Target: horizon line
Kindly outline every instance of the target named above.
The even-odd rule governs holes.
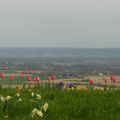
[[[6,48],[13,49],[11,48],[15,49],[13,48],[17,49],[16,48],[20,49],[24,48],[22,49],[27,48],[25,49],[29,48],[27,49],[32,48],[36,49],[34,48],[38,49],[42,48],[40,49],[120,49],[120,47],[31,47],[33,46],[29,47],[24,47],[20,46],[22,47],[0,47],[1,50],[1,48],[6,49]]]

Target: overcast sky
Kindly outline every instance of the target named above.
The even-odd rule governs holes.
[[[103,47],[101,48],[108,47],[120,47],[120,0],[0,0],[0,47],[63,47],[92,48]]]

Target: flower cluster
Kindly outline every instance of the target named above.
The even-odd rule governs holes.
[[[41,100],[41,98],[42,98],[40,94],[36,94],[33,92],[31,92],[31,96],[34,97],[36,97],[36,100]]]
[[[36,94],[36,98],[37,100],[41,100],[42,97],[40,96],[42,95]]]
[[[17,98],[17,102],[20,102],[18,103],[22,102],[22,99],[20,93],[16,93],[16,95],[15,95]]]
[[[1,96],[0,99],[2,102],[9,101],[12,97],[11,96],[7,96],[5,97]]]
[[[33,109],[31,115],[32,118],[40,117],[41,119],[43,116],[43,112],[46,112],[48,108],[48,103],[45,103],[41,108],[40,110],[36,108]]]
[[[39,110],[35,108],[33,109],[31,114],[32,118],[37,117],[35,116],[43,117],[43,115],[42,111]]]
[[[35,104],[36,106],[32,111],[31,113],[30,111],[30,117],[31,115],[32,119],[39,119],[43,117],[44,112],[46,112],[48,108],[48,104],[46,101],[46,103],[42,105],[40,101],[42,97],[41,96],[40,94],[32,92],[33,91],[29,91],[32,93],[30,94],[31,96],[26,99],[27,101],[31,100],[29,101],[33,103],[31,104]],[[25,103],[23,102],[22,101],[22,97],[21,99],[22,94],[19,92],[18,92],[13,96],[12,97],[8,95],[9,96],[3,97],[4,96],[0,95],[0,100],[3,105],[2,111],[6,113],[4,116],[4,118],[7,118],[9,113],[10,108],[9,110],[9,108],[12,106],[13,107],[17,105],[17,103],[22,103],[20,102]]]

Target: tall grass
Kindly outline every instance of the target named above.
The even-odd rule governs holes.
[[[37,107],[37,105],[33,103],[30,102],[31,97],[30,95],[32,91],[36,93],[37,93],[41,94],[42,98],[42,100],[38,102],[41,104],[48,102],[49,106],[48,110],[47,111],[44,115],[43,120],[120,120],[120,90],[110,90],[106,91],[96,90],[92,91],[84,90],[66,90],[60,89],[53,87],[52,88],[46,87],[42,87],[38,86],[30,89],[27,88],[22,90],[21,94],[21,98],[24,100],[20,103],[19,103],[12,105],[8,111],[8,119],[11,120],[31,120],[30,115],[31,112],[33,108]],[[2,89],[0,89],[0,95],[6,96],[9,95],[13,96],[17,93],[16,89],[12,89],[4,88]],[[4,120],[4,114],[5,114],[2,110],[2,103],[0,103],[0,120]]]

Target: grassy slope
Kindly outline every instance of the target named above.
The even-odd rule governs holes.
[[[75,91],[71,90],[69,91],[58,89],[52,89],[35,88],[32,91],[39,93],[42,95],[42,99],[41,102],[42,104],[46,102],[48,102],[49,106],[49,108],[45,115],[44,120],[119,120],[120,118],[120,91],[105,91],[107,92],[101,91]],[[25,90],[21,93],[23,100],[23,102],[16,105],[12,106],[10,112],[9,110],[9,114],[10,120],[30,120],[29,115],[30,112],[36,105],[29,102],[29,99],[31,99],[30,94],[31,93],[27,90]],[[0,89],[0,94],[6,96],[4,95],[8,95],[8,94],[12,96],[16,93],[15,89]],[[2,107],[1,103],[0,102],[0,110],[2,114]],[[0,120],[3,119],[1,113],[0,115]]]

